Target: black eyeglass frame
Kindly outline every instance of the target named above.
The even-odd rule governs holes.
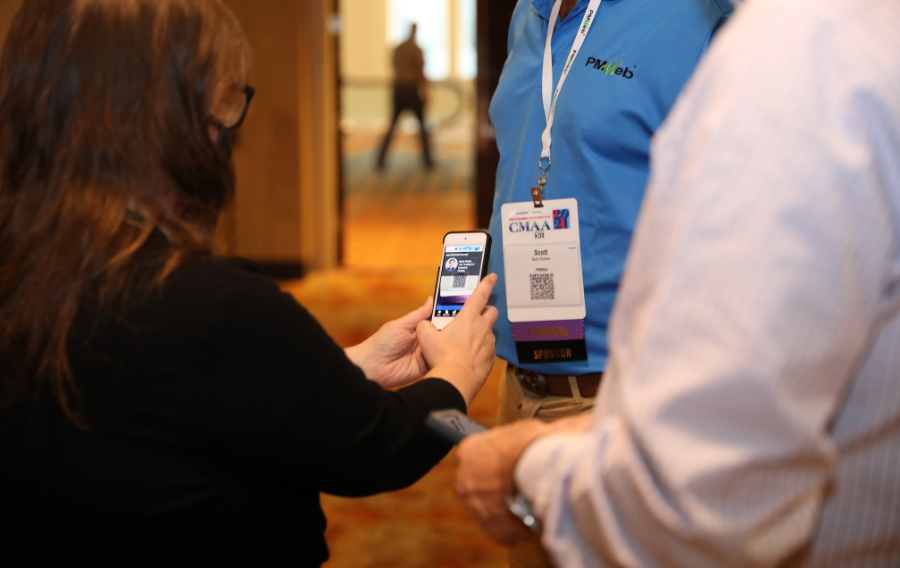
[[[255,89],[251,86],[247,85],[243,89],[245,96],[245,103],[241,114],[239,118],[235,124],[227,128],[230,130],[234,130],[240,127],[243,123],[245,119],[249,109],[251,101],[253,98],[255,93]]]

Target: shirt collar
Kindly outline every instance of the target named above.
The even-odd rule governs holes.
[[[556,0],[532,0],[532,6],[535,10],[544,20],[549,21],[552,10]],[[589,4],[589,0],[578,0],[577,4],[572,10],[567,18],[575,18],[583,14]]]

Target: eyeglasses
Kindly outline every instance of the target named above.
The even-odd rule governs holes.
[[[232,154],[232,147],[237,135],[237,131],[244,121],[248,111],[250,103],[255,93],[254,87],[246,86],[243,89],[245,96],[244,106],[238,120],[231,127],[226,127],[218,120],[214,118],[208,119],[208,123],[218,130],[218,137],[213,142],[220,152],[225,157],[226,161],[230,161]]]
[[[245,101],[243,109],[239,118],[236,123],[232,126],[227,128],[231,130],[239,128],[245,120],[251,101],[255,93],[255,89],[249,85],[242,88],[245,95]]]

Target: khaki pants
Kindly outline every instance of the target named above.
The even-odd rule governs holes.
[[[595,397],[582,397],[578,391],[577,382],[573,379],[569,379],[574,396],[570,397],[554,396],[539,397],[522,386],[509,364],[505,362],[506,366],[504,375],[505,379],[500,383],[499,394],[498,425],[507,424],[524,419],[536,418],[548,422],[589,411],[594,407]],[[535,536],[532,540],[509,548],[510,568],[552,568],[554,565],[541,545],[539,538]]]

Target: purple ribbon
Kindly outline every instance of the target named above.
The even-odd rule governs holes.
[[[561,341],[566,340],[584,340],[584,320],[557,320],[555,321],[527,322],[512,322],[514,342]]]

